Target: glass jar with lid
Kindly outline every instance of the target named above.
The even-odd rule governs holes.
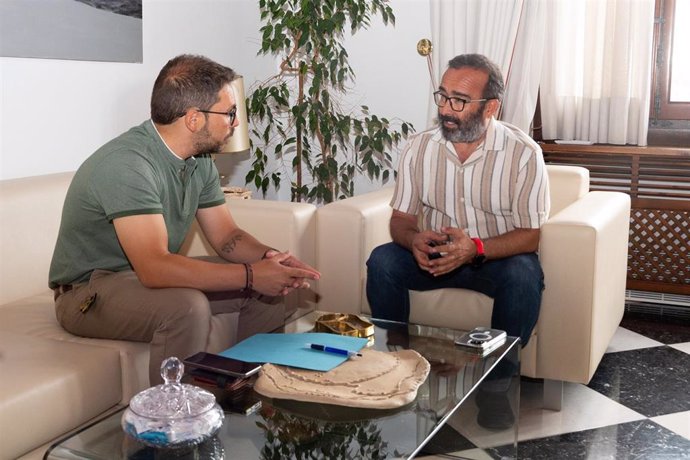
[[[127,434],[147,446],[171,448],[192,446],[200,443],[215,435],[223,424],[224,413],[213,394],[193,385],[181,383],[181,379],[184,372],[184,366],[178,358],[172,357],[163,361],[160,372],[165,383],[142,391],[132,398],[122,417],[121,424]]]

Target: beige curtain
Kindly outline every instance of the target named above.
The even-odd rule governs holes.
[[[545,2],[548,16],[543,72],[541,80],[541,96],[543,138],[586,141],[600,143],[646,145],[649,114],[654,14],[654,0],[561,0]]]
[[[528,132],[535,108],[538,90],[541,98],[543,133],[544,138],[603,143],[646,145],[650,98],[654,10],[654,0],[431,0],[431,22],[434,51],[432,57],[434,77],[439,81],[449,59],[458,54],[478,52],[486,55],[500,66],[506,79],[506,94],[500,118]],[[429,97],[429,123],[436,117],[436,108]]]

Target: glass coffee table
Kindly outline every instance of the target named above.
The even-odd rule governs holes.
[[[384,410],[364,409],[282,400],[263,399],[260,408],[247,415],[227,412],[223,426],[215,437],[200,445],[189,449],[163,450],[146,447],[125,435],[120,426],[123,408],[56,443],[46,452],[45,459],[155,459],[174,458],[215,459],[360,458],[364,459],[409,458],[431,454],[462,458],[517,458],[517,420],[519,397],[520,342],[518,338],[508,337],[504,344],[484,356],[465,351],[453,343],[464,331],[377,320],[373,320],[375,330],[371,347],[381,351],[414,349],[430,362],[431,370],[413,402],[401,408]],[[313,311],[292,321],[281,330],[287,333],[310,331],[323,312]]]

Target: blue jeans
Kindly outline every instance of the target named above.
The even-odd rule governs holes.
[[[460,288],[474,290],[493,298],[494,302],[491,321],[491,328],[505,330],[509,335],[521,337],[523,348],[527,343],[538,318],[542,294],[544,286],[542,270],[536,253],[522,254],[506,258],[487,261],[479,267],[464,265],[447,274],[436,277],[420,269],[410,251],[394,243],[387,243],[374,249],[367,263],[368,270],[366,291],[373,317],[383,319],[405,322],[409,319],[410,307],[409,290],[424,291],[443,288]],[[458,305],[458,314],[462,314],[462,305]]]

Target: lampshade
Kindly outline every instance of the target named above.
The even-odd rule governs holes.
[[[235,80],[232,81],[231,86],[236,103],[237,109],[237,114],[238,126],[234,128],[234,132],[227,143],[219,153],[237,153],[244,152],[250,149],[249,137],[248,120],[246,108],[244,85],[242,76],[238,76]]]

